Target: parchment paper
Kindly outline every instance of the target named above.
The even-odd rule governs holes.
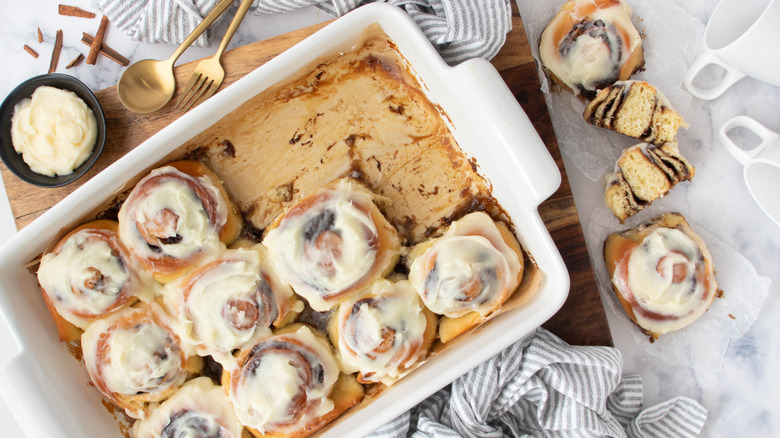
[[[679,364],[714,369],[719,368],[731,339],[741,337],[755,321],[767,295],[771,282],[769,278],[757,274],[752,264],[745,258],[722,242],[714,235],[688,220],[692,228],[704,241],[712,256],[719,288],[723,291],[723,296],[715,299],[707,312],[692,324],[680,330],[663,335],[652,343],[649,336],[641,332],[625,313],[613,291],[605,262],[596,249],[601,248],[606,237],[615,230],[615,218],[607,207],[597,207],[591,216],[587,236],[588,246],[593,249],[591,256],[603,302],[617,315],[621,329],[630,330],[636,343],[650,354],[670,364]],[[619,230],[635,226],[640,221],[631,221]],[[655,215],[668,211],[664,209],[655,209]]]
[[[577,168],[592,181],[597,181],[612,169],[623,148],[636,144],[638,140],[586,123],[582,116],[586,102],[556,83],[552,83],[542,71],[538,50],[538,42],[544,28],[562,4],[564,0],[537,0],[523,18],[533,55],[536,61],[543,92],[548,105],[561,151],[571,158]],[[644,70],[634,75],[631,79],[646,80],[666,94],[673,106],[692,125],[699,123],[696,119],[698,115],[688,111],[692,98],[683,88],[682,77],[687,68],[700,52],[702,44],[698,36],[703,35],[704,27],[699,20],[691,16],[669,0],[634,0],[630,2],[632,10],[632,20],[643,37],[645,64]],[[680,152],[687,157],[685,141],[680,140]]]
[[[714,140],[711,107],[693,97],[683,88],[682,79],[686,70],[703,50],[704,23],[670,0],[629,0],[632,10],[632,20],[642,35],[645,54],[645,69],[631,78],[649,81],[666,94],[674,107],[691,126],[678,132],[679,151],[697,168],[693,181],[678,184],[664,197],[621,224],[601,200],[593,211],[585,231],[587,244],[604,303],[617,317],[621,330],[630,331],[636,343],[651,355],[671,364],[680,364],[695,368],[718,369],[731,340],[741,337],[756,320],[772,283],[770,278],[758,274],[752,263],[737,251],[755,250],[746,240],[734,249],[723,243],[717,236],[733,238],[734,229],[749,230],[754,218],[741,218],[734,211],[750,211],[752,200],[747,199],[731,187],[740,182],[734,171],[739,168]],[[603,258],[603,241],[609,233],[631,228],[669,210],[683,214],[696,232],[703,238],[713,256],[717,279],[724,295],[716,300],[704,316],[682,330],[665,335],[653,342],[634,325],[623,310],[614,294]],[[611,171],[623,148],[638,144],[637,140],[586,123],[581,115],[587,103],[545,77],[538,59],[538,41],[542,31],[565,0],[536,0],[523,8],[523,21],[537,65],[539,77],[561,150],[588,180],[601,183],[605,174]]]

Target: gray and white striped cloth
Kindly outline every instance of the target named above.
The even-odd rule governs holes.
[[[617,348],[570,346],[547,330],[541,328],[469,372],[415,407],[369,435],[374,438],[429,437],[612,437],[653,438],[695,437],[702,431],[707,415],[706,409],[691,399],[679,397],[643,410],[643,391],[641,379],[635,375],[621,377],[622,359]]]
[[[511,8],[509,0],[384,0],[406,11],[449,64],[457,64],[467,59],[478,57],[491,60],[503,45],[507,34],[511,29]],[[211,9],[217,4],[219,0],[98,0],[98,5],[108,17],[112,23],[135,40],[151,43],[180,44]],[[310,6],[315,6],[336,17],[343,15],[360,6],[378,0],[257,0],[249,12],[258,15],[279,14]],[[211,37],[207,31],[194,44],[201,46],[208,45]]]

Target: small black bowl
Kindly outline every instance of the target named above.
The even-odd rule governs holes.
[[[5,99],[0,107],[0,157],[9,170],[21,179],[34,185],[45,187],[59,187],[71,183],[86,173],[97,160],[105,144],[106,136],[106,124],[102,107],[93,92],[83,83],[74,77],[64,74],[55,73],[37,76],[29,79],[17,86]],[[22,155],[16,152],[12,144],[11,131],[11,122],[15,105],[25,98],[29,98],[37,88],[45,85],[73,92],[90,107],[95,116],[97,124],[97,132],[96,143],[90,156],[70,174],[66,175],[47,176],[32,171],[23,160]]]

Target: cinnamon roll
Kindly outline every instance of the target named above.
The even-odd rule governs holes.
[[[181,278],[167,284],[165,290],[166,301],[172,307],[172,311],[177,317],[179,333],[183,341],[194,346],[198,353],[203,356],[210,355],[224,366],[234,350],[243,348],[264,337],[271,336],[271,326],[281,327],[303,309],[303,303],[298,300],[289,286],[282,284],[270,265],[262,245],[258,244],[249,248],[230,249],[196,267]]]
[[[408,280],[394,281],[379,279],[359,295],[342,303],[331,320],[329,327],[330,336],[339,351],[339,359],[345,372],[358,372],[358,381],[362,383],[375,383],[379,382],[390,385],[400,377],[407,373],[425,357],[431,346],[436,335],[437,319],[433,313],[422,305],[418,295]]]
[[[383,277],[393,269],[399,257],[401,240],[398,233],[382,214],[374,202],[376,196],[356,180],[345,178],[331,183],[299,202],[283,214],[272,224],[263,241],[281,278],[293,286],[294,291],[306,299],[315,311],[326,311],[374,280]]]
[[[242,226],[242,219],[216,175],[203,164],[192,161],[178,161],[153,170],[136,184],[119,211],[119,234],[122,241],[147,270],[151,271],[156,279],[164,283],[183,273],[202,260],[223,250],[225,246],[237,238]]]
[[[718,284],[715,278],[711,256],[704,242],[691,228],[683,216],[678,213],[668,213],[655,218],[646,224],[618,233],[609,234],[604,245],[604,256],[614,291],[629,317],[646,333],[655,338],[667,333],[686,327],[704,314],[718,293]]]
[[[96,321],[86,329],[81,339],[84,362],[93,384],[103,395],[133,418],[143,418],[148,414],[149,404],[164,400],[175,392],[193,370],[186,354],[180,345],[180,340],[171,327],[172,323],[159,305],[154,302],[124,309],[105,318]]]
[[[324,337],[304,325],[295,324],[287,327],[272,337],[266,338],[240,353],[237,367],[223,373],[223,386],[227,387],[229,397],[242,424],[258,437],[268,434],[281,434],[287,436],[305,436],[317,430],[362,399],[362,388],[358,383],[349,384],[349,379],[341,378],[338,364],[333,356],[330,345]]]
[[[520,284],[524,269],[524,258],[518,242],[503,222],[496,222],[483,212],[473,212],[452,223],[443,235],[415,247],[410,254],[411,262],[409,280],[429,309],[438,314],[454,318],[473,312],[485,316],[495,312]]]
[[[62,341],[77,340],[81,334],[93,321],[131,305],[140,299],[149,303],[154,297],[158,285],[140,267],[120,241],[117,232],[117,222],[108,220],[99,220],[84,224],[71,231],[58,241],[52,250],[43,255],[37,274],[38,280],[43,292],[43,296],[57,326]],[[81,330],[73,330],[72,325]]]
[[[214,384],[209,377],[198,377],[184,383],[172,396],[152,411],[148,418],[136,421],[133,425],[133,438],[139,438],[242,438],[243,429],[223,388]]]
[[[544,69],[553,79],[569,88],[577,95],[581,95],[589,99],[596,95],[596,91],[619,80],[626,80],[644,64],[641,36],[632,23],[630,6],[622,0],[568,0],[551,20],[542,33],[540,41],[539,54]]]

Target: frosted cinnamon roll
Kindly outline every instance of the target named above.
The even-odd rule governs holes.
[[[614,291],[629,317],[645,332],[655,338],[667,333],[686,327],[704,314],[718,293],[718,284],[715,278],[711,256],[704,242],[691,228],[683,216],[678,213],[669,213],[658,217],[646,224],[618,233],[609,234],[604,245],[604,256]]]
[[[399,257],[401,240],[398,233],[382,214],[374,202],[376,196],[356,180],[345,178],[331,183],[296,204],[277,219],[271,227],[263,241],[281,278],[293,286],[294,291],[304,297],[315,311],[326,311],[367,284],[386,275],[395,265]]]
[[[548,24],[541,36],[539,50],[540,59],[546,72],[556,81],[571,89],[577,95],[592,99],[597,90],[620,80],[626,80],[644,64],[641,36],[632,23],[630,6],[622,0],[568,0]]]
[[[143,418],[148,414],[149,404],[164,400],[175,392],[188,376],[190,370],[187,356],[181,347],[179,339],[171,327],[172,323],[160,306],[154,302],[124,309],[106,318],[96,321],[86,329],[81,339],[84,361],[92,382],[102,394],[133,418]]]
[[[415,246],[410,255],[411,261],[409,280],[429,309],[438,314],[454,318],[473,312],[485,316],[496,311],[517,288],[522,278],[524,269],[524,258],[518,242],[503,222],[495,222],[485,212],[473,212],[452,223],[442,236]]]
[[[181,274],[202,260],[223,250],[225,246],[237,238],[242,226],[242,220],[216,175],[201,163],[190,161],[178,161],[153,170],[136,184],[119,211],[119,234],[123,242],[147,270],[151,271],[156,279],[164,283]]]
[[[176,393],[152,411],[148,418],[136,421],[133,425],[133,438],[242,438],[243,429],[223,388],[214,384],[209,377],[199,377],[188,381],[181,386]]]
[[[304,436],[317,430],[349,407],[359,402],[362,397],[362,387],[356,390],[360,392],[344,398],[338,365],[326,339],[306,326],[296,324],[271,337],[263,339],[253,346],[241,352],[237,367],[223,373],[223,386],[228,388],[229,397],[242,424],[258,437],[268,434],[278,434],[294,436]]]
[[[44,299],[57,325],[61,340],[78,340],[82,331],[71,329],[71,324],[82,330],[87,328],[93,321],[131,305],[140,300],[148,302],[153,299],[157,285],[138,265],[120,241],[117,232],[117,222],[108,220],[100,220],[83,224],[62,237],[51,251],[43,254],[37,275]]]
[[[375,383],[380,382],[389,385],[408,372],[426,356],[436,335],[437,317],[423,306],[415,290],[407,280],[394,282],[386,279],[380,279],[375,282],[365,291],[341,304],[329,323],[329,333],[339,352],[338,356],[345,372],[358,373],[358,381],[362,383]]]
[[[181,278],[167,284],[165,290],[165,297],[177,319],[179,332],[183,342],[193,345],[200,356],[210,355],[225,367],[234,350],[242,349],[263,337],[271,336],[271,326],[281,327],[303,309],[303,303],[298,300],[289,286],[282,284],[268,262],[263,246],[259,244],[249,248],[230,249],[196,267]]]

